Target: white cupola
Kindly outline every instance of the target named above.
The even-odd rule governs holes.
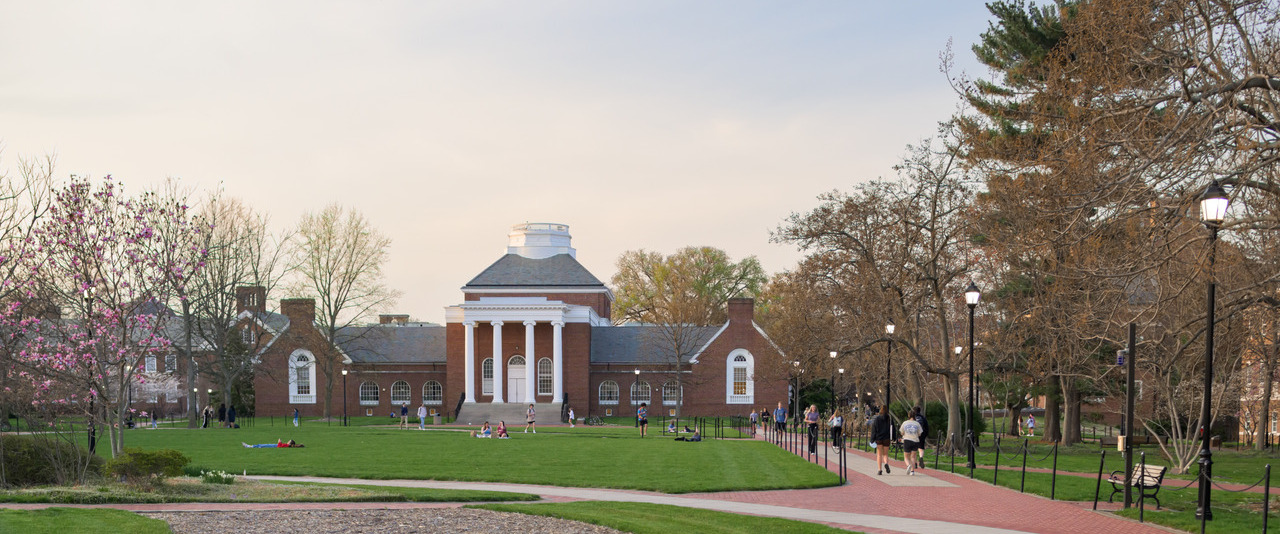
[[[524,223],[513,226],[509,237],[508,254],[514,254],[531,259],[542,259],[561,254],[567,254],[571,257],[576,258],[576,251],[571,246],[571,237],[568,230],[568,225],[556,223]]]

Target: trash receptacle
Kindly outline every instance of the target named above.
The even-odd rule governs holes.
[[[1210,447],[1214,447],[1221,448],[1221,436],[1215,435],[1210,437]]]
[[[434,414],[433,415],[433,425],[441,425],[442,421],[442,416],[438,413]]]

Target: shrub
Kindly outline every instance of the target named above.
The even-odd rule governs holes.
[[[209,484],[224,484],[229,485],[234,483],[235,479],[235,475],[221,471],[216,471],[211,470],[207,471],[201,471],[200,476],[204,483]]]
[[[137,485],[143,483],[157,484],[162,483],[164,478],[183,474],[183,467],[190,462],[190,458],[178,451],[170,449],[161,449],[152,451],[133,448],[126,448],[124,453],[106,462],[104,469],[106,473],[118,477],[131,484]]]
[[[91,472],[96,474],[104,463],[101,458],[91,454],[83,446],[56,439],[25,435],[2,435],[0,439],[0,467],[4,468],[0,476],[0,485],[25,486],[65,484],[74,481],[81,481],[81,475]]]

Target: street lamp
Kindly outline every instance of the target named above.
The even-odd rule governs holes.
[[[1201,418],[1202,447],[1200,457],[1199,499],[1196,516],[1203,521],[1213,520],[1210,502],[1212,456],[1209,429],[1211,413],[1211,401],[1214,354],[1215,301],[1216,281],[1214,275],[1215,249],[1219,229],[1225,217],[1229,202],[1226,193],[1215,179],[1205,190],[1201,199],[1200,215],[1203,223],[1210,231],[1209,252],[1208,257],[1207,312],[1205,340],[1205,362],[1204,387]]]
[[[831,400],[831,411],[834,412],[836,403],[835,394],[835,390],[834,383],[835,373],[832,373],[832,378],[829,384],[829,388]],[[833,361],[833,368],[836,359],[838,355],[838,351],[830,351],[830,357]]]
[[[797,413],[799,409],[800,399],[800,362],[796,360],[792,362],[795,369],[794,375],[795,380],[793,407],[791,414],[793,418],[797,417]]]
[[[842,383],[842,381],[845,370],[844,368],[839,368],[838,370],[839,374],[838,377]],[[837,397],[836,402],[837,407],[839,404],[839,400]]]
[[[969,314],[968,338],[969,342],[969,387],[968,410],[968,427],[967,431],[968,447],[967,466],[970,470],[971,479],[975,465],[975,454],[974,447],[976,443],[974,435],[974,412],[975,408],[974,389],[974,311],[980,299],[981,294],[975,283],[971,283],[965,291],[965,299]]]
[[[348,370],[344,368],[341,372],[343,379],[343,401],[344,415],[343,426],[349,426],[349,422],[347,412],[347,380]]]
[[[639,429],[639,422],[638,415],[639,405],[634,398],[638,391],[638,384],[640,371],[638,368],[634,370],[635,380],[632,387],[632,396],[631,401],[634,406],[636,406],[637,413],[637,417],[635,419],[635,427]]]
[[[886,373],[885,396],[885,406],[889,408],[891,400],[890,388],[891,368],[891,356],[893,344],[892,334],[895,332],[895,324],[890,320],[885,327],[885,331],[888,338],[888,344],[886,360]]]

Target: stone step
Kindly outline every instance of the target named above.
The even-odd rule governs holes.
[[[524,425],[526,421],[526,411],[529,404],[517,403],[464,403],[456,419],[456,424],[469,425],[479,425],[487,421],[494,425],[504,420],[509,428]],[[561,424],[561,417],[562,403],[535,403],[536,422],[546,424]]]

